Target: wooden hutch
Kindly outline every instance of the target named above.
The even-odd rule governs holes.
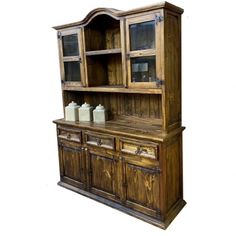
[[[80,105],[86,102],[95,107],[101,103],[108,111],[109,120],[104,123],[84,122],[70,122],[63,119],[56,120],[59,153],[60,179],[59,185],[117,209],[162,228],[166,228],[186,203],[183,199],[182,148],[182,133],[184,129],[181,124],[181,16],[183,9],[166,2],[151,6],[127,11],[104,8],[98,8],[92,11],[81,21],[56,27],[58,39],[63,103],[63,108],[73,101]]]

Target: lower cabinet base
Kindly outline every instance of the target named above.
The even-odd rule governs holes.
[[[146,222],[154,225],[163,229],[166,229],[172,221],[177,215],[185,205],[186,203],[183,199],[180,200],[173,206],[168,215],[168,218],[163,222],[154,218],[141,213],[126,207],[120,204],[102,197],[98,196],[94,194],[70,185],[61,181],[57,183],[60,186],[78,193],[85,196],[102,203],[118,210],[119,210]]]

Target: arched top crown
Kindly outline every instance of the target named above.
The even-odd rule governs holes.
[[[109,16],[115,19],[119,19],[119,14],[117,13],[122,12],[116,9],[110,8],[97,8],[93,10],[88,13],[87,15],[82,21],[78,22],[77,21],[78,25],[86,25],[92,21],[92,20],[98,16],[105,15]]]
[[[110,8],[97,8],[89,12],[83,20],[70,24],[59,26],[53,27],[58,30],[65,28],[77,26],[85,26],[89,24],[92,20],[99,16],[103,16],[105,15],[109,17],[111,17],[117,20],[119,19],[119,13],[123,12],[121,11],[116,9]]]
[[[110,8],[97,8],[89,12],[85,18],[83,20],[79,21],[69,24],[57,26],[53,27],[53,28],[57,30],[73,27],[85,26],[86,25],[96,17],[100,15],[106,15],[111,17],[117,20],[121,17],[125,17],[129,15],[141,13],[150,11],[154,11],[160,9],[166,9],[170,10],[179,14],[183,14],[183,9],[176,6],[167,2],[161,2],[161,3],[145,7],[135,9],[126,11],[121,11],[116,9]]]

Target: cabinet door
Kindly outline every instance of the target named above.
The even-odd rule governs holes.
[[[88,168],[89,190],[94,193],[110,199],[114,199],[115,197],[115,169],[114,158],[112,155],[102,154],[100,152],[96,152],[89,150],[87,152],[88,164]]]
[[[125,197],[126,201],[126,205],[136,210],[141,211],[147,214],[155,217],[158,216],[159,212],[159,171],[156,167],[150,168],[152,167],[145,167],[138,163],[135,164],[124,158],[124,169],[123,167],[124,175]]]
[[[83,57],[82,38],[81,33],[81,29],[77,29],[73,30],[69,30],[58,32],[58,39],[59,47],[60,59],[61,75],[63,86],[80,86],[84,85],[84,64],[82,59]]]
[[[85,165],[85,161],[82,149],[77,147],[60,143],[59,146],[60,166],[60,172],[62,181],[75,186],[83,188],[84,186],[85,180],[84,169]]]
[[[149,88],[156,88],[161,87],[161,51],[161,34],[162,16],[160,11],[156,13],[150,14],[145,16],[129,18],[126,23],[126,29],[127,35],[126,39],[127,49],[128,79],[128,87]]]

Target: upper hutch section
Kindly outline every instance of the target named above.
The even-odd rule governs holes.
[[[130,98],[134,111],[138,110],[135,104],[139,104],[133,95],[144,94],[143,98],[148,98],[146,107],[152,100],[152,106],[157,107],[158,118],[159,122],[164,130],[173,129],[181,125],[181,19],[182,9],[167,2],[163,2],[152,6],[126,11],[104,8],[98,8],[92,11],[81,21],[69,24],[54,27],[58,32],[58,40],[60,59],[61,79],[64,96],[68,98],[66,102],[72,97],[76,98],[81,97],[95,97],[91,93],[98,92],[97,98],[105,97],[104,93],[110,93],[121,94],[113,101],[117,101],[125,94],[134,94],[126,97],[128,102]],[[75,95],[76,90],[82,93],[79,96]],[[112,102],[114,95],[108,95]],[[143,113],[136,115],[141,117]],[[151,116],[148,112],[146,117]]]

